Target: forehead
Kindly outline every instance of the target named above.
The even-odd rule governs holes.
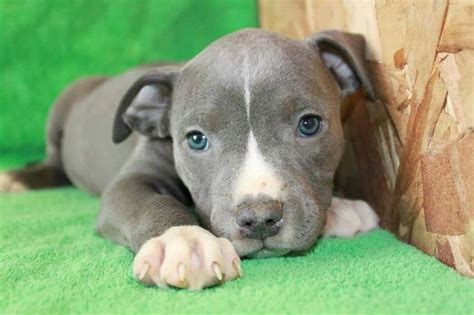
[[[288,106],[294,101],[306,103],[317,103],[320,98],[327,98],[327,83],[332,80],[314,51],[302,42],[281,37],[275,34],[257,30],[253,30],[233,34],[214,43],[188,63],[183,69],[178,81],[175,91],[179,91],[176,96],[175,102],[180,104],[181,109],[187,113],[196,112],[216,112],[225,107],[225,112],[240,111],[244,108],[249,111],[250,103],[253,108],[269,103],[280,103]]]

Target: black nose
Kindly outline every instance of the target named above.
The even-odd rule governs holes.
[[[259,202],[247,202],[240,205],[237,209],[237,214],[236,221],[242,236],[250,238],[263,239],[277,234],[280,228],[282,221],[283,212],[281,203],[274,201],[261,201]]]

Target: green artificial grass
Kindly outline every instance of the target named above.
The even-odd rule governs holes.
[[[99,200],[73,188],[67,188],[0,196],[0,314],[131,313],[187,314],[220,313],[264,314],[268,313],[311,314],[327,313],[472,314],[474,295],[474,283],[438,262],[381,230],[359,236],[352,240],[326,239],[304,256],[243,261],[245,276],[241,279],[199,293],[143,287],[131,277],[132,254],[127,250],[97,236],[94,230]],[[174,0],[170,1],[122,0],[60,0],[34,1],[0,0],[0,166],[0,170],[17,167],[29,161],[41,159],[43,155],[43,132],[48,107],[67,83],[84,75],[116,73],[138,64],[160,60],[182,60],[190,58],[214,39],[242,27],[256,26],[256,3],[252,0]]]
[[[0,196],[0,267],[0,313],[45,314],[88,313],[135,313],[180,314],[231,313],[264,314],[278,313],[287,314],[324,314],[328,313],[391,314],[473,314],[474,283],[412,247],[401,243],[388,233],[381,230],[351,239],[326,239],[304,256],[249,260],[243,261],[244,277],[217,287],[197,292],[142,287],[131,276],[132,254],[126,249],[95,235],[94,224],[99,204],[98,199],[72,188],[4,196]]]

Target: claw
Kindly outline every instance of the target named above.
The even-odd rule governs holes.
[[[179,263],[177,268],[178,276],[180,282],[184,282],[185,281],[185,277],[186,269],[184,264],[183,263]]]
[[[147,273],[150,269],[151,268],[151,264],[149,262],[145,262],[139,275],[138,278],[140,281],[144,279]]]
[[[234,259],[232,262],[233,267],[238,274],[239,277],[242,277],[243,275],[243,273],[239,262],[238,259]]]
[[[216,277],[219,281],[222,281],[223,277],[221,270],[218,263],[216,262],[215,261],[212,265],[212,269]]]

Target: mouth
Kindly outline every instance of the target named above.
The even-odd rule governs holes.
[[[232,241],[237,251],[241,257],[252,258],[264,258],[282,256],[287,254],[292,250],[279,248],[274,248],[268,244],[267,244],[266,240],[261,240],[245,238],[246,239],[238,239]]]

